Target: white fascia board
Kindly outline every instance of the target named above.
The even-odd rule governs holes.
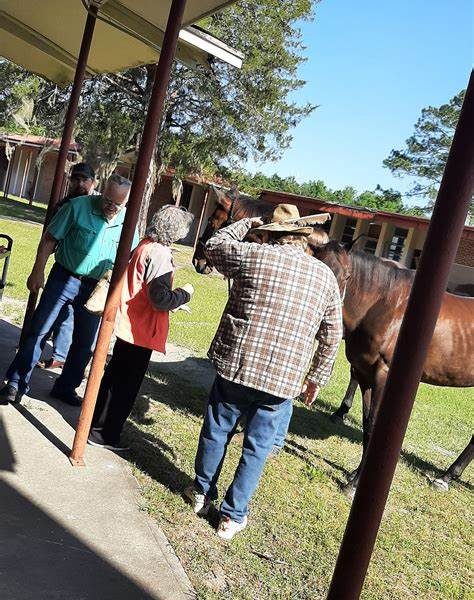
[[[215,44],[212,40],[212,36],[206,35],[201,35],[192,31],[192,28],[181,29],[179,35],[179,39],[186,43],[203,51],[239,69],[242,67],[243,59],[243,55],[227,46],[218,40],[217,39]]]

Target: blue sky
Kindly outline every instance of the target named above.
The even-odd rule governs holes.
[[[321,179],[333,189],[351,185],[360,191],[373,188],[378,184],[405,192],[411,182],[393,176],[382,164],[392,148],[402,148],[405,140],[410,135],[423,107],[442,104],[466,86],[472,64],[473,36],[473,12],[471,0],[323,0],[316,6],[315,21],[301,25],[308,61],[300,68],[300,76],[309,83],[294,96],[301,102],[309,101],[320,106],[295,129],[293,143],[278,162],[248,165],[250,170],[260,170],[267,174],[294,175],[298,180]]]

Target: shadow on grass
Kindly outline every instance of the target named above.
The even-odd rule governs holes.
[[[347,477],[349,476],[350,472],[336,463],[328,459],[298,443],[293,440],[287,440],[285,444],[284,451],[295,456],[311,467],[314,466],[314,460],[320,461]],[[332,477],[338,484],[343,485],[346,481],[341,481],[336,477]]]
[[[13,197],[5,198],[2,194],[0,197],[0,217],[5,218],[42,224],[44,220],[46,212],[46,207],[42,207],[31,205],[31,206],[26,202]]]
[[[125,431],[127,441],[130,445],[130,450],[127,456],[140,470],[150,476],[151,478],[167,487],[171,492],[181,495],[184,488],[192,484],[192,478],[177,466],[177,457],[173,449],[160,439],[154,435],[142,431],[132,420],[128,420]]]
[[[403,460],[420,475],[431,482],[433,478],[441,477],[445,472],[445,470],[434,464],[421,458],[415,454],[406,450],[402,450],[401,455]],[[452,482],[449,486],[460,486],[470,491],[474,491],[474,486],[470,483],[464,480],[459,479]],[[469,468],[469,464],[468,466],[465,468]]]
[[[163,403],[173,409],[178,409],[198,417],[203,415],[213,377],[209,377],[208,359],[198,358],[187,358],[180,362],[155,364],[151,373],[147,373],[146,382],[142,388],[143,394]],[[349,424],[334,424],[328,419],[333,407],[323,401],[318,401],[318,405],[310,410],[296,401],[290,426],[290,432],[301,437],[319,440],[326,439],[335,435],[357,442],[362,442],[362,434],[360,430]],[[149,401],[143,398],[138,405],[137,421],[146,425],[147,421],[146,413],[149,407]],[[199,368],[206,371],[204,378],[207,385],[203,385],[204,379],[199,377],[198,372]]]

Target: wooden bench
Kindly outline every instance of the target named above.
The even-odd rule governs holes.
[[[10,258],[13,244],[13,239],[9,236],[5,234],[0,234],[0,261],[4,260],[3,264],[2,275],[0,281],[0,301],[2,300],[3,294],[4,289],[6,285],[6,281],[9,265]],[[6,240],[7,245],[2,244],[2,240]]]

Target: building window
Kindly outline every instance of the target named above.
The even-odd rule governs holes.
[[[372,239],[368,239],[364,247],[364,251],[373,255],[375,255],[376,250],[377,246],[377,240]]]
[[[345,225],[341,238],[341,242],[343,245],[350,244],[353,240],[355,229],[357,224],[357,220],[348,218]]]
[[[367,252],[371,254],[375,255],[376,250],[381,230],[381,224],[371,223],[368,230],[367,235],[366,242],[363,249]]]
[[[187,209],[189,208],[189,206],[193,189],[193,185],[185,182],[183,184],[183,189],[179,205]]]
[[[399,261],[402,255],[405,242],[408,233],[408,229],[399,228],[395,228],[392,239],[389,245],[386,257],[390,259],[395,261]]]

